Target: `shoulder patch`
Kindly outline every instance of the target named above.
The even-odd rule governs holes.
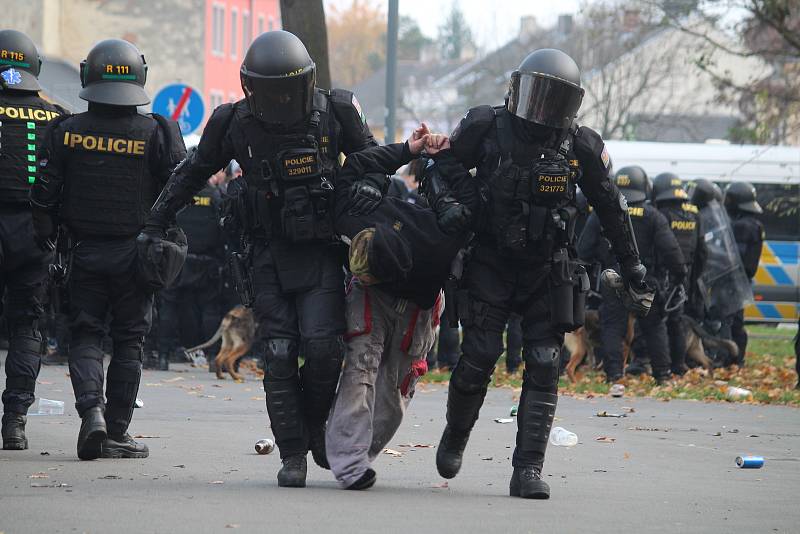
[[[602,162],[606,169],[610,168],[611,161],[610,156],[604,144],[600,157]]]
[[[356,97],[354,93],[351,99],[351,103],[356,110],[360,117],[362,122],[366,122],[365,117],[359,102]]]

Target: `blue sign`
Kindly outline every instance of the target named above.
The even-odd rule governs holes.
[[[182,135],[186,136],[196,130],[201,124],[204,117],[205,106],[201,93],[192,87],[184,84],[177,83],[168,85],[159,90],[153,100],[152,111],[176,121],[179,125]]]

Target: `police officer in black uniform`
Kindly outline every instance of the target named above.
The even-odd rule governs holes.
[[[241,80],[246,99],[217,107],[206,126],[199,145],[176,170],[152,212],[146,232],[155,237],[203,185],[208,177],[234,159],[242,166],[245,187],[238,212],[252,244],[254,307],[266,366],[264,382],[267,410],[284,465],[278,474],[278,486],[304,487],[306,475],[306,456],[310,447],[316,463],[327,468],[324,447],[324,427],[336,387],[343,359],[344,309],[342,249],[334,240],[331,211],[340,153],[350,154],[376,144],[352,92],[336,89],[329,92],[315,87],[315,66],[302,42],[290,32],[274,31],[262,34],[250,45],[241,68]],[[357,182],[352,186],[357,205],[374,206],[381,200],[380,191],[368,183]],[[304,367],[298,372],[298,356],[305,357]]]
[[[144,337],[150,326],[152,294],[136,285],[137,246],[136,239],[160,190],[177,163],[186,155],[178,124],[156,115],[142,115],[136,109],[150,101],[144,89],[147,68],[144,57],[132,43],[112,38],[96,44],[80,67],[82,87],[79,97],[89,102],[89,111],[52,123],[45,135],[41,155],[41,179],[34,184],[31,194],[38,239],[53,238],[57,223],[66,227],[73,244],[68,286],[72,342],[69,360],[70,376],[82,422],[76,451],[80,459],[148,457],[148,446],[135,442],[127,432],[132,416],[141,374]],[[107,375],[105,403],[103,397],[103,351],[100,345],[107,331],[108,312],[113,352]]]
[[[733,182],[725,189],[724,205],[731,220],[732,228],[746,274],[751,282],[757,271],[760,260],[765,233],[763,224],[756,216],[764,212],[758,202],[755,188],[752,184],[745,182]],[[744,310],[742,309],[729,318],[724,322],[729,325],[731,338],[737,345],[739,349],[737,364],[743,367],[748,338],[744,325]]]
[[[696,286],[698,278],[702,275],[707,256],[707,252],[698,207],[690,202],[682,181],[676,174],[667,172],[659,174],[654,180],[653,189],[653,201],[658,210],[665,216],[680,247],[685,263],[687,278],[681,286],[669,287],[670,293],[676,300],[681,287],[685,297]],[[672,372],[677,375],[683,375],[688,369],[685,362],[687,348],[686,343],[686,333],[683,327],[682,317],[685,305],[667,302],[669,308],[666,323],[669,342]]]
[[[658,276],[663,268],[673,285],[682,284],[686,274],[685,262],[678,243],[665,217],[655,207],[645,202],[648,188],[646,172],[640,167],[632,166],[619,169],[613,181],[628,201],[628,209],[642,261],[647,269],[647,281],[653,287],[664,288],[667,283]],[[619,299],[606,297],[600,307],[601,333],[604,368],[608,383],[617,382],[623,376],[623,341],[627,327],[629,313]],[[660,308],[664,301],[657,299],[648,315],[638,320],[652,365],[654,377],[659,383],[671,378],[671,365],[666,326]],[[596,242],[601,232],[607,233],[601,226],[601,220],[593,213],[587,221],[581,241]]]
[[[188,243],[188,254],[180,276],[171,287],[159,293],[159,355],[157,365],[160,370],[167,370],[170,356],[182,361],[183,354],[175,354],[176,348],[181,345],[180,338],[190,334],[193,339],[191,343],[196,344],[210,339],[218,327],[222,317],[220,306],[220,275],[225,253],[225,238],[220,223],[222,204],[221,194],[217,187],[207,184],[177,216],[178,226],[184,230]],[[187,322],[189,332],[181,332],[181,315]],[[206,358],[214,358],[209,352]]]
[[[41,89],[37,80],[42,61],[33,42],[25,34],[12,30],[1,30],[0,35],[0,299],[5,305],[4,313],[7,321],[9,346],[5,362],[6,386],[2,396],[4,411],[2,422],[3,450],[20,450],[29,448],[25,432],[26,414],[34,399],[34,390],[41,363],[43,345],[39,322],[44,310],[42,306],[49,263],[52,259],[52,243],[36,244],[28,197],[31,186],[38,178],[37,150],[40,146],[42,133],[49,121],[66,113],[63,109],[44,100],[37,92]]]
[[[473,250],[466,264],[457,303],[463,331],[462,356],[452,374],[449,389],[446,426],[437,453],[437,469],[444,478],[453,478],[459,471],[469,434],[478,416],[495,365],[503,349],[502,334],[511,312],[522,314],[524,374],[510,494],[525,498],[549,498],[549,488],[540,475],[557,400],[558,362],[564,332],[576,328],[583,310],[582,298],[589,286],[585,273],[571,255],[576,183],[597,208],[623,269],[627,293],[635,303],[644,287],[644,269],[639,261],[622,197],[608,178],[611,161],[597,132],[572,124],[583,96],[578,65],[565,53],[551,48],[532,52],[513,73],[505,106],[471,108],[451,136],[451,149],[466,169],[477,168],[476,178],[470,178],[484,200],[478,213],[470,219],[468,210],[453,201],[440,217],[441,226],[457,228],[471,224],[476,233]]]

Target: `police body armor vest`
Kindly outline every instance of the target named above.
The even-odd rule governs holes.
[[[29,191],[37,176],[38,166],[37,155],[44,129],[52,119],[61,115],[63,111],[34,93],[0,90],[0,204],[21,204],[28,205]]]
[[[208,185],[195,195],[191,203],[177,214],[177,223],[185,232],[188,243],[188,250],[189,254],[208,255],[216,255],[221,248],[222,236],[222,230],[220,224],[219,195],[213,186]]]
[[[509,115],[506,108],[495,108],[496,139],[489,138],[486,151],[489,168],[484,169],[483,176],[489,176],[488,190],[484,192],[489,201],[487,226],[490,230],[491,240],[502,250],[513,252],[525,252],[540,257],[547,257],[558,239],[558,227],[562,222],[569,226],[574,225],[575,211],[574,206],[575,186],[580,170],[578,161],[569,153],[572,139],[571,132],[557,149],[521,143],[514,136]],[[565,214],[562,209],[572,205],[572,221],[563,221]],[[567,241],[572,238],[562,235],[563,240]]]
[[[330,240],[334,237],[332,212],[334,179],[339,169],[338,156],[338,126],[330,110],[328,93],[317,88],[314,98],[312,113],[304,131],[277,133],[270,130],[250,113],[244,100],[236,104],[231,132],[237,160],[241,166],[248,190],[250,229],[267,238],[282,238],[296,243],[318,240]]]
[[[660,210],[668,220],[671,229],[677,240],[686,263],[691,264],[694,258],[698,243],[698,231],[699,209],[694,205],[687,201],[681,203],[673,202],[669,204],[664,208]]]
[[[64,170],[65,180],[63,200],[60,217],[78,236],[85,235],[130,236],[140,232],[159,191],[159,185],[150,168],[152,145],[150,141],[158,125],[154,118],[142,114],[111,116],[88,112],[74,116],[63,123],[63,138],[57,141],[67,153]]]

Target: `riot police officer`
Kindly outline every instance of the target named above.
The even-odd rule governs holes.
[[[466,265],[456,305],[463,329],[462,356],[454,370],[449,387],[446,424],[437,453],[437,469],[444,478],[453,478],[459,471],[468,438],[480,410],[495,365],[503,349],[502,334],[511,312],[522,314],[524,375],[518,415],[518,429],[509,494],[525,498],[549,498],[549,488],[540,475],[557,400],[558,360],[564,334],[582,322],[583,298],[589,287],[585,272],[569,254],[576,209],[574,205],[576,183],[596,208],[622,267],[627,294],[632,303],[640,303],[644,274],[627,221],[624,200],[608,178],[611,160],[597,132],[572,124],[583,97],[578,66],[566,53],[549,48],[532,52],[512,75],[505,107],[480,106],[469,110],[451,136],[452,151],[467,169],[477,168],[474,183],[485,202],[474,216],[455,201],[440,207],[440,226],[458,228],[471,224],[476,233],[473,249]]]
[[[265,361],[264,385],[267,409],[283,463],[278,475],[278,486],[301,487],[305,486],[307,451],[311,450],[316,463],[327,468],[324,445],[324,427],[338,381],[344,354],[344,297],[341,247],[334,240],[331,211],[340,153],[350,154],[376,144],[353,93],[338,89],[329,92],[315,87],[315,66],[301,40],[287,31],[270,31],[253,40],[240,69],[245,99],[218,107],[207,123],[198,147],[175,172],[152,211],[146,232],[155,238],[176,213],[205,184],[206,178],[235,158],[243,170],[237,215],[243,222],[252,248],[251,263],[255,314],[259,324],[258,335]],[[381,200],[380,190],[359,181],[353,185],[358,206],[375,206]],[[303,368],[298,372],[298,356],[306,358]]]
[[[2,420],[3,450],[20,450],[29,448],[25,432],[26,414],[34,399],[35,382],[40,369],[43,344],[39,324],[43,311],[42,305],[49,264],[52,258],[52,243],[39,247],[35,241],[28,197],[30,186],[37,180],[38,172],[37,152],[43,131],[49,121],[66,113],[63,109],[48,102],[39,96],[40,87],[37,79],[40,71],[41,59],[33,41],[23,33],[12,30],[1,30],[0,35],[0,150],[0,301],[4,301],[9,344],[5,365],[6,383],[2,398],[4,409]]]
[[[682,284],[686,274],[685,262],[678,243],[665,217],[654,207],[646,202],[648,186],[647,174],[640,166],[628,166],[620,169],[614,176],[614,182],[628,202],[628,209],[641,259],[647,269],[649,286],[661,289],[650,313],[638,320],[656,381],[660,383],[671,377],[671,365],[666,327],[661,309],[664,305],[663,290],[666,284],[665,276],[675,285]],[[601,333],[604,368],[608,382],[613,383],[619,380],[623,373],[623,341],[628,322],[628,312],[617,298],[604,298],[600,308]],[[582,237],[590,241],[601,232],[601,221],[593,214],[588,220]],[[659,276],[663,271],[667,275]]]
[[[670,288],[670,295],[677,300],[681,287],[685,297],[694,288],[705,267],[707,252],[698,207],[690,202],[682,181],[676,174],[667,172],[656,176],[653,186],[653,201],[658,210],[665,216],[680,246],[685,262],[687,278],[682,286],[675,286]],[[683,304],[678,302],[666,303],[672,308],[668,311],[666,323],[670,349],[671,369],[674,374],[683,375],[688,369],[685,362],[686,352],[686,333],[683,327],[682,316],[684,308]]]
[[[725,189],[724,205],[730,217],[734,236],[747,277],[751,282],[756,273],[760,260],[764,238],[764,225],[755,217],[764,212],[758,202],[755,188],[752,184],[745,182],[733,182]],[[748,339],[744,326],[744,309],[739,310],[724,322],[729,325],[731,338],[737,345],[739,349],[739,354],[736,363],[741,366],[744,364],[745,353]]]
[[[220,225],[222,198],[218,188],[209,184],[192,198],[191,203],[177,215],[177,225],[185,231],[188,243],[188,254],[180,276],[171,287],[159,293],[159,327],[158,368],[166,371],[171,355],[177,360],[183,359],[183,354],[174,354],[180,344],[181,334],[185,339],[189,333],[192,345],[210,339],[216,330],[222,317],[220,306],[220,274],[225,253],[225,238]],[[189,332],[182,332],[181,325],[182,310],[186,317]],[[209,360],[213,359],[213,355],[207,354]]]
[[[34,184],[31,197],[39,240],[54,237],[57,223],[65,227],[73,244],[68,279],[70,327],[72,335],[69,365],[77,410],[82,419],[77,448],[79,459],[148,457],[148,446],[135,442],[128,433],[141,375],[144,336],[149,329],[153,295],[136,284],[137,256],[136,238],[144,224],[149,210],[174,167],[186,154],[177,124],[160,116],[139,114],[137,107],[150,102],[144,87],[148,68],[143,55],[131,42],[111,38],[95,45],[81,64],[81,98],[89,102],[89,111],[52,123],[46,133],[41,153],[41,179]],[[100,345],[107,331],[106,318],[109,313],[113,354],[108,368],[104,404],[103,395],[103,351]]]

